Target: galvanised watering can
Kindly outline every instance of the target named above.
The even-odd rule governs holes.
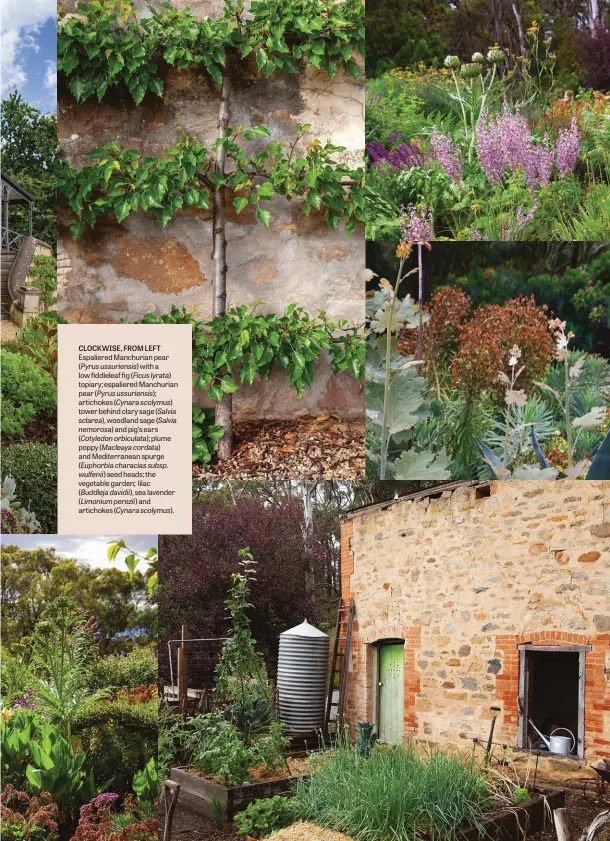
[[[571,754],[576,744],[576,738],[569,729],[560,727],[553,730],[549,737],[544,736],[536,726],[530,717],[529,723],[542,739],[551,753],[563,755],[567,756]],[[559,736],[553,735],[559,731],[563,731],[570,734],[570,739],[566,736]]]

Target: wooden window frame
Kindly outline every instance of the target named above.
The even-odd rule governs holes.
[[[528,726],[528,708],[529,704],[527,670],[529,652],[566,653],[577,653],[579,657],[578,696],[578,725],[576,753],[567,758],[584,760],[585,718],[585,682],[586,654],[592,650],[592,645],[536,645],[527,643],[518,645],[519,657],[518,712],[519,717],[518,734],[518,748],[528,750],[527,742]],[[544,755],[557,757],[560,755],[552,754],[548,751],[537,751]]]

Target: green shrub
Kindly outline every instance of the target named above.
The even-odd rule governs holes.
[[[18,500],[24,508],[34,511],[44,534],[57,534],[57,451],[53,445],[29,443],[27,444],[12,444],[2,451],[1,476],[3,481],[7,474],[16,480]]]
[[[249,776],[249,768],[256,763],[257,755],[254,749],[245,746],[235,725],[228,721],[219,712],[196,716],[190,722],[190,729],[184,736],[183,744],[189,759],[189,766],[216,777],[223,785],[236,786],[244,784]]]
[[[6,720],[0,716],[0,738],[2,750],[2,773],[3,785],[9,784],[37,795],[43,792],[48,792],[55,797],[60,804],[62,813],[75,814],[81,804],[86,802],[96,793],[94,780],[85,772],[86,753],[76,753],[70,741],[62,736],[58,728],[43,722],[41,718],[27,710],[18,710]]]
[[[43,309],[48,309],[56,303],[57,299],[56,295],[57,287],[57,262],[55,257],[51,255],[35,255],[32,260],[28,274],[29,278],[25,286],[35,287],[42,291],[40,302]]]
[[[117,654],[97,659],[91,667],[91,674],[92,688],[127,689],[144,685],[157,684],[158,673],[156,648],[149,646],[135,649],[126,654]]]
[[[130,792],[134,775],[144,767],[151,758],[155,758],[157,752],[158,722],[157,709],[147,704],[129,704],[123,701],[98,701],[82,711],[74,720],[72,727],[88,757],[86,770],[93,772],[94,778],[112,783],[112,790],[125,794]]]
[[[14,338],[2,343],[2,350],[13,353],[25,353],[25,344],[18,338]]]
[[[35,419],[42,417],[53,423],[57,405],[56,385],[52,377],[38,366],[33,360],[22,354],[1,350],[2,377],[1,388],[1,430],[6,439],[14,439],[23,438],[26,426]]]
[[[452,841],[457,838],[460,829],[467,825],[481,827],[481,819],[490,806],[491,796],[487,783],[474,764],[459,757],[434,750],[426,754],[410,746],[406,748],[375,747],[370,757],[362,757],[349,748],[341,746],[334,753],[320,759],[310,777],[299,780],[295,801],[297,815],[326,827],[352,835],[362,841],[383,841],[391,837],[395,841],[437,838]]]
[[[513,799],[515,804],[520,805],[525,805],[529,803],[531,799],[530,794],[527,788],[521,787],[516,787],[513,792]]]
[[[57,326],[60,322],[56,312],[50,310],[31,317],[19,332],[18,339],[22,346],[21,352],[32,359],[40,367],[50,374],[56,381],[57,375],[57,360],[58,356],[57,335]]]
[[[238,832],[242,835],[248,835],[257,839],[261,839],[293,822],[295,818],[295,811],[292,801],[284,797],[277,795],[270,798],[259,799],[249,804],[247,808],[235,815],[234,822]]]

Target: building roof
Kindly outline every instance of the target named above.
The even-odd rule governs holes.
[[[9,192],[8,199],[9,202],[19,202],[23,201],[30,203],[35,200],[35,196],[20,185],[4,173],[1,174],[1,181],[2,185],[7,187]],[[10,197],[10,193],[14,193],[18,198],[15,199]]]
[[[363,515],[375,510],[388,508],[397,503],[406,501],[423,499],[427,497],[439,496],[443,493],[453,491],[460,487],[482,487],[490,485],[492,480],[459,480],[445,483],[441,483],[432,487],[393,499],[378,503],[374,503],[355,510],[347,514],[345,519],[351,519],[357,516]]]

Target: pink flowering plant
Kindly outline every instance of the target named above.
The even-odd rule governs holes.
[[[524,241],[606,240],[610,224],[610,106],[598,95],[558,90],[551,41],[534,20],[524,34],[523,53],[517,56],[495,45],[466,59],[449,54],[431,82],[422,68],[423,99],[418,101],[412,94],[414,73],[404,75],[408,108],[399,108],[401,74],[388,74],[387,91],[392,104],[384,100],[385,76],[368,82],[373,95],[367,149],[369,164],[367,184],[367,239],[385,239],[398,237],[402,206],[426,206],[432,218],[434,239],[447,240]],[[401,116],[395,124],[386,114]],[[434,112],[425,97],[433,97]],[[396,129],[382,133],[386,125]]]

